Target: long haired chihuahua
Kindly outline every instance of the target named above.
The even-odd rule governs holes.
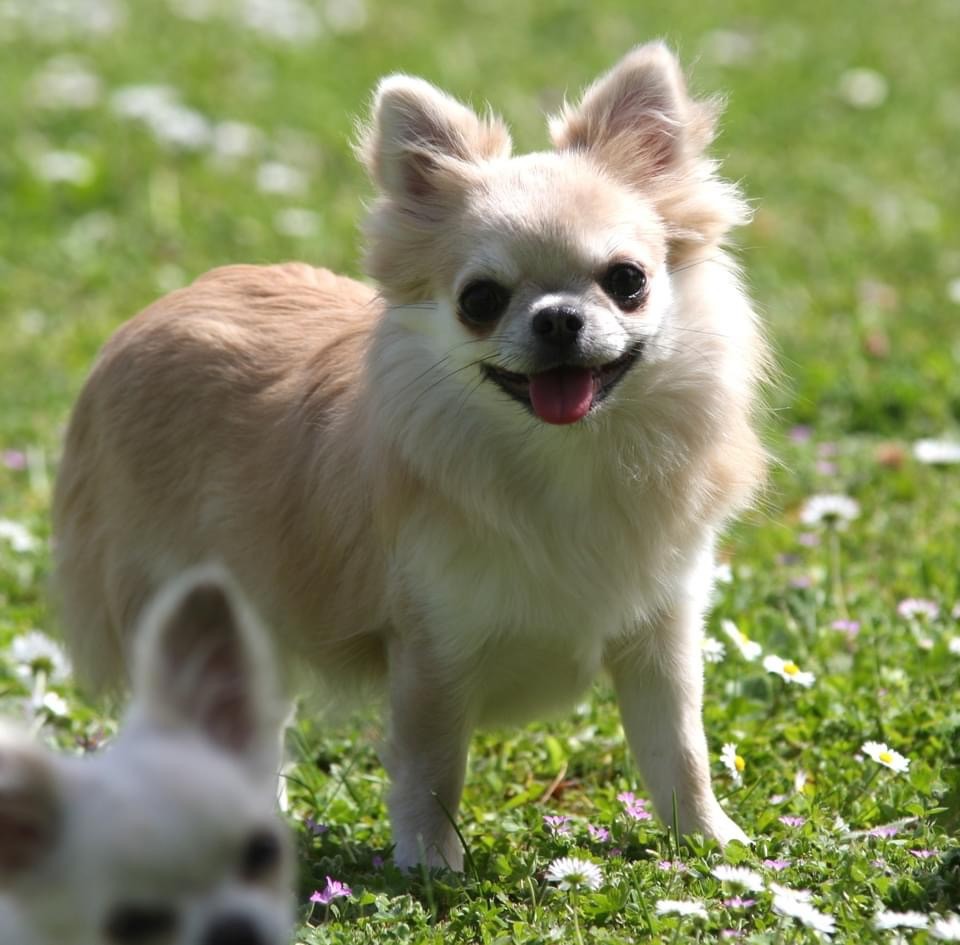
[[[762,475],[765,456],[751,423],[767,350],[723,241],[746,218],[745,203],[704,152],[714,135],[717,105],[690,97],[676,59],[662,44],[638,47],[550,122],[553,150],[513,157],[507,128],[494,115],[479,115],[422,80],[398,74],[382,80],[358,149],[379,193],[366,223],[367,268],[380,290],[302,264],[219,268],[156,303],[117,332],[98,360],[72,417],[54,507],[58,566],[67,630],[76,661],[95,685],[122,682],[127,627],[157,584],[181,567],[212,557],[227,562],[273,628],[288,664],[311,666],[342,692],[381,682],[391,713],[385,751],[397,863],[462,865],[462,853],[447,813],[458,809],[472,729],[568,707],[603,669],[615,685],[627,737],[661,817],[676,809],[681,830],[722,841],[746,838],[713,796],[702,720],[701,623],[711,592],[715,535],[747,503]]]
[[[119,737],[103,751],[85,759],[56,756],[11,730],[0,730],[0,945],[286,945],[292,923],[292,861],[289,841],[275,814],[277,739],[283,704],[277,692],[267,640],[217,570],[201,568],[178,580],[150,606],[138,633],[133,656],[134,698]]]

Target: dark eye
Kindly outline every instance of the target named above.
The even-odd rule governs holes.
[[[619,263],[610,267],[600,281],[601,286],[608,295],[622,308],[629,310],[636,308],[642,300],[647,286],[647,278],[645,272],[639,267],[630,263]]]
[[[459,299],[459,308],[462,315],[467,321],[477,324],[488,324],[501,316],[509,301],[509,292],[503,287],[492,281],[486,280],[470,283],[462,292]]]
[[[171,907],[153,904],[126,904],[115,907],[109,915],[104,928],[106,939],[112,945],[152,945],[170,938],[175,932],[178,924],[176,911]]]
[[[249,881],[256,881],[262,879],[272,872],[278,864],[282,855],[282,845],[277,836],[271,831],[265,829],[253,833],[249,838],[242,852],[240,867],[240,874],[243,879]]]

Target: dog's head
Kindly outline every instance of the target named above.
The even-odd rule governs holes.
[[[428,338],[427,383],[455,376],[471,397],[553,424],[571,424],[599,411],[641,364],[665,359],[678,347],[664,341],[664,330],[673,317],[674,288],[670,273],[699,252],[706,255],[746,213],[736,189],[717,178],[705,151],[714,134],[716,104],[691,99],[675,57],[661,44],[636,48],[550,123],[555,150],[511,158],[509,132],[495,116],[480,116],[422,80],[399,75],[383,80],[376,95],[373,117],[359,149],[381,194],[368,220],[368,266],[392,307],[390,317],[410,334]]]
[[[286,942],[291,922],[291,852],[288,838],[275,813],[276,763],[266,759],[276,756],[281,709],[265,638],[217,571],[194,572],[163,593],[150,610],[139,635],[134,670],[134,702],[122,732],[109,748],[90,758],[64,759],[8,733],[0,739],[0,883],[39,943],[68,942],[78,945],[279,945]]]

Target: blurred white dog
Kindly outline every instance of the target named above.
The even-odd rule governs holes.
[[[146,612],[134,656],[134,699],[119,737],[103,752],[83,759],[56,756],[11,730],[0,730],[0,945],[281,945],[288,941],[292,917],[290,840],[274,812],[278,732],[283,713],[266,638],[219,570],[206,568],[192,571],[165,590]]]

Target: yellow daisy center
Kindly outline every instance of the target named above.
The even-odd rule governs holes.
[[[747,635],[741,631],[738,631],[738,635],[741,642],[745,644],[750,642],[750,641]]]
[[[891,752],[887,751],[881,751],[878,756],[879,760],[884,763],[892,763],[893,759]]]
[[[791,676],[795,675],[800,672],[799,667],[795,663],[791,662],[786,662],[783,666],[783,672]]]
[[[734,766],[738,772],[743,772],[745,768],[745,761],[743,757],[739,755],[736,755],[734,761]]]

